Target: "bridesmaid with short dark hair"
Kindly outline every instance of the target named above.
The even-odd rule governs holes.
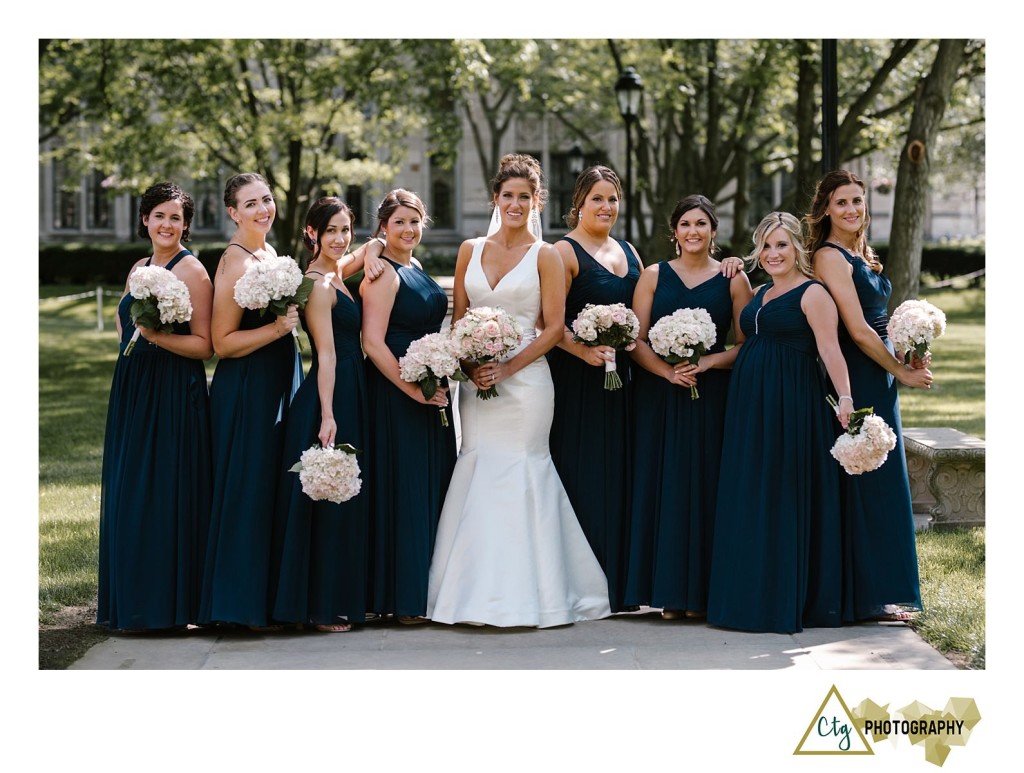
[[[143,266],[162,266],[187,285],[192,308],[191,319],[166,333],[139,326],[140,335],[129,356],[118,356],[111,388],[104,441],[100,514],[98,623],[117,630],[134,631],[180,628],[196,622],[211,491],[209,404],[203,360],[212,356],[210,327],[212,290],[207,270],[182,244],[188,241],[194,206],[192,198],[174,183],[165,182],[150,187],[140,199],[138,235],[152,242],[152,255],[136,263],[131,273]],[[127,286],[116,311],[121,355],[136,332],[128,310],[134,300]]]

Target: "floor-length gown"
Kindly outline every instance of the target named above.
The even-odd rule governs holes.
[[[556,346],[547,355],[555,392],[550,448],[552,459],[586,536],[607,577],[612,611],[623,609],[632,450],[633,419],[631,415],[632,369],[629,355],[621,351],[616,356],[616,369],[623,383],[621,390],[604,389],[605,368],[593,366]],[[606,268],[573,239],[565,237],[575,252],[579,269],[566,298],[565,324],[571,331],[573,322],[587,304],[602,305],[620,303],[631,306],[633,293],[641,271],[639,263],[626,242],[618,242],[627,259],[627,274],[621,277]]]
[[[606,578],[585,537],[552,462],[548,442],[553,410],[553,389],[547,361],[541,357],[497,385],[498,396],[485,401],[478,399],[472,381],[459,386],[462,446],[443,509],[430,571],[428,615],[437,622],[549,627],[610,615]],[[524,331],[523,348],[535,337],[541,302],[537,257],[542,243],[533,245],[519,263],[491,289],[480,262],[485,240],[480,238],[474,246],[465,281],[470,306],[500,307],[517,318]]]
[[[314,339],[311,335],[312,367],[292,400],[286,424],[281,479],[278,489],[274,533],[275,557],[272,574],[272,619],[281,622],[329,625],[344,620],[357,623],[366,621],[369,519],[367,409],[365,372],[360,341],[360,306],[345,293],[335,289],[336,302],[330,314],[336,358],[333,413],[337,429],[335,445],[346,443],[360,450],[357,456],[363,483],[360,493],[346,502],[314,501],[303,493],[298,473],[289,471],[304,451],[317,443],[322,416],[318,378],[320,366]]]
[[[741,313],[741,327],[747,337],[734,366],[730,380],[717,501],[707,617],[709,623],[741,630],[792,633],[807,627],[836,626],[841,623],[841,540],[839,468],[829,452],[835,438],[834,413],[825,398],[824,380],[817,366],[816,340],[800,305],[804,293],[814,282],[808,281],[763,304],[764,295],[771,284],[763,286]]]
[[[219,359],[210,388],[214,466],[213,505],[200,608],[200,623],[234,623],[258,627],[270,624],[271,591],[269,584],[274,507],[281,466],[283,435],[290,401],[301,380],[302,368],[294,337],[287,334],[246,355]],[[240,329],[255,329],[268,324],[269,318],[254,310],[243,310]]]
[[[128,293],[117,306],[122,333],[109,400],[102,461],[97,622],[114,629],[139,630],[180,627],[196,622],[211,493],[210,420],[205,371],[202,360],[180,356],[139,337],[129,357],[121,356],[136,330],[129,313],[134,298]],[[169,271],[190,252],[183,250],[165,266]],[[188,322],[174,325],[174,334],[190,334]]]
[[[634,387],[636,426],[628,574],[625,603],[696,612],[705,612],[727,395],[730,370],[710,369],[697,377],[699,398],[694,400],[688,387],[681,387],[638,367]],[[719,273],[690,289],[668,263],[661,263],[651,307],[651,324],[681,308],[705,308],[714,322],[718,338],[709,353],[722,352],[732,320],[731,280]]]
[[[438,408],[417,402],[399,389],[367,357],[366,366],[370,421],[371,570],[373,579],[369,611],[403,617],[425,616],[427,604],[427,580],[439,516],[455,463],[456,445],[451,405],[445,409],[449,426],[443,426]],[[405,266],[389,260],[400,281],[384,340],[396,359],[403,356],[412,342],[427,334],[438,332],[447,312],[447,295],[437,283],[416,266]]]
[[[844,510],[843,515],[843,620],[848,622],[873,618],[885,614],[887,605],[894,604],[920,609],[921,604],[915,534],[896,379],[860,349],[840,323],[840,343],[848,368],[852,394],[857,407],[870,407],[895,431],[897,442],[884,464],[876,470],[858,475],[840,474]],[[833,243],[825,243],[841,252],[853,268],[852,278],[867,322],[879,335],[891,353],[893,347],[887,336],[887,306],[891,291],[891,282],[884,274],[873,272],[866,262]]]

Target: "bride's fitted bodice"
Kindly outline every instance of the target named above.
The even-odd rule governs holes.
[[[524,256],[492,289],[482,268],[482,256],[486,238],[478,238],[475,243],[464,281],[470,307],[488,306],[502,308],[516,318],[523,330],[524,339],[517,351],[530,343],[536,336],[536,327],[541,308],[541,296],[537,260],[542,242],[537,242],[529,248]]]

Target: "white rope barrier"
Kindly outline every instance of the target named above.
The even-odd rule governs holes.
[[[922,288],[928,290],[936,289],[953,285],[956,282],[962,280],[971,280],[985,275],[986,272],[985,267],[976,271],[931,284],[928,285]]]
[[[39,304],[49,301],[57,301],[61,302],[75,300],[79,300],[94,297],[97,299],[96,319],[97,321],[97,330],[101,332],[104,330],[103,305],[103,296],[120,298],[122,293],[110,290],[104,290],[102,286],[97,286],[95,290],[69,295],[46,298],[39,298]]]

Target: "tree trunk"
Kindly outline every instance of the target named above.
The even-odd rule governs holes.
[[[909,298],[915,298],[918,294],[926,208],[930,187],[930,164],[929,151],[935,140],[964,56],[968,40],[940,40],[932,69],[918,86],[908,136],[899,160],[889,252],[886,270],[892,282],[893,290],[890,302],[890,311]]]
[[[817,179],[818,168],[813,155],[813,138],[817,135],[815,120],[817,111],[816,88],[818,82],[817,65],[818,60],[810,40],[797,40],[798,72],[796,114],[797,142],[797,158],[795,172],[795,188],[792,201],[792,211],[799,216],[808,210],[811,204]]]

